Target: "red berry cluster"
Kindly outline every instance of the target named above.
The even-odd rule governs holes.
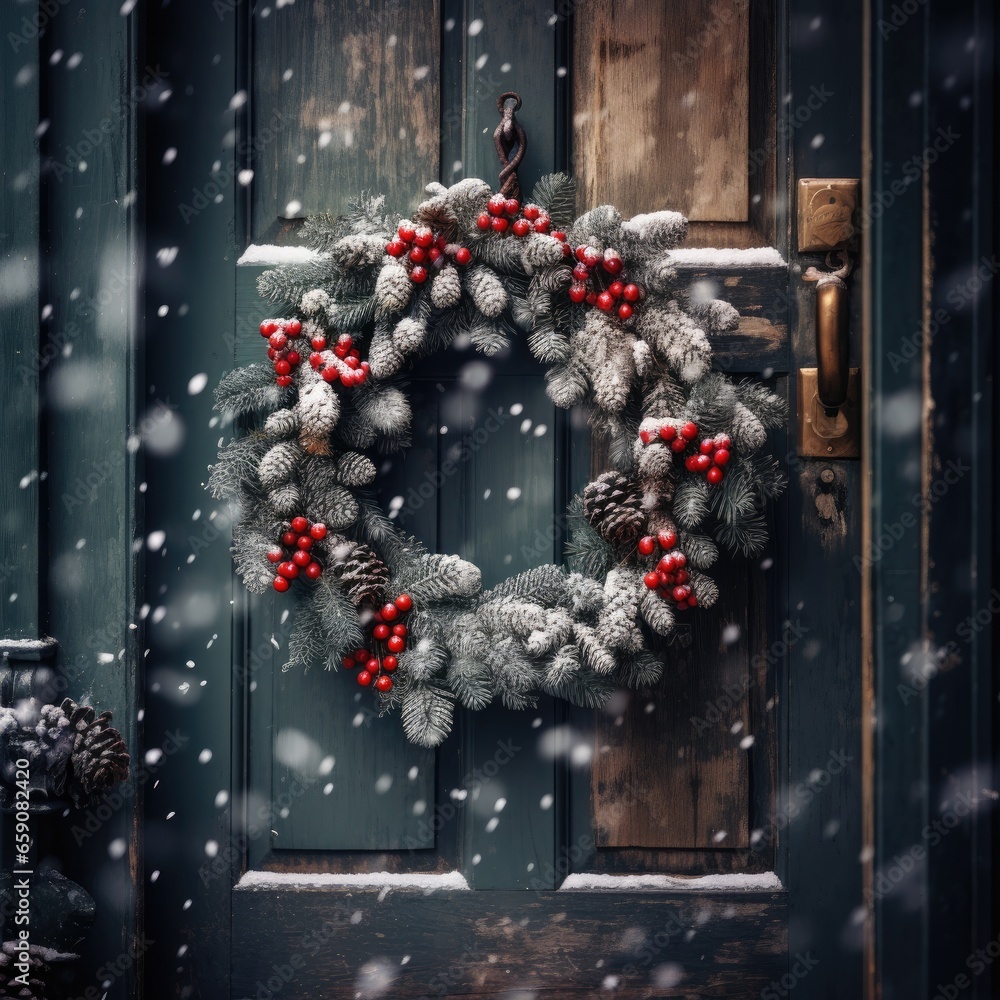
[[[697,599],[688,582],[689,574],[686,568],[687,558],[682,551],[676,550],[677,534],[672,530],[663,530],[656,537],[646,536],[640,539],[637,547],[640,554],[644,556],[652,556],[658,547],[665,553],[659,560],[655,568],[645,574],[644,581],[646,587],[657,592],[665,600],[673,600],[679,610],[697,606]]]
[[[302,358],[300,352],[295,349],[295,341],[301,334],[302,328],[299,319],[267,319],[260,324],[260,333],[269,343],[267,355],[272,362],[276,375],[276,381],[279,386],[286,387],[292,383],[292,373],[300,365]]]
[[[576,265],[573,271],[574,282],[570,286],[568,292],[570,299],[577,304],[584,303],[609,313],[615,310],[620,320],[627,320],[632,316],[635,304],[644,297],[644,291],[637,284],[623,281],[619,276],[624,265],[620,254],[611,247],[602,253],[593,247],[580,244],[575,251]]]
[[[317,580],[322,574],[322,566],[311,551],[315,542],[323,540],[327,533],[326,525],[320,522],[312,523],[305,517],[300,515],[292,519],[289,528],[281,535],[281,544],[272,546],[267,553],[267,560],[276,566],[277,572],[272,585],[277,592],[284,592],[288,590],[291,583],[302,571],[309,580]],[[287,550],[291,550],[290,557]]]
[[[550,231],[551,219],[544,209],[534,204],[528,204],[522,209],[519,201],[513,198],[509,199],[499,193],[492,196],[487,203],[486,210],[477,217],[477,227],[484,231],[492,229],[496,233],[501,235],[509,231],[517,237],[523,237],[532,233],[547,234],[564,244],[563,251],[567,256],[572,252],[566,243],[566,233],[556,230]]]
[[[331,353],[328,349],[327,338],[322,334],[312,337],[311,344],[313,351],[309,356],[310,365],[317,370],[324,380],[331,383],[339,381],[345,386],[349,387],[362,384],[367,380],[369,371],[369,362],[361,360],[360,353],[353,345],[353,338],[348,334],[341,334]]]
[[[443,256],[450,255],[458,265],[467,265],[471,260],[471,252],[464,246],[455,246],[448,243],[445,237],[425,226],[417,227],[411,221],[404,221],[399,224],[396,237],[386,244],[386,252],[392,257],[401,258],[408,269],[411,281],[417,284],[422,284],[429,278],[428,265],[435,265],[440,267]]]
[[[640,431],[640,438],[643,444],[649,444],[658,437],[669,444],[676,456],[684,456],[685,467],[688,471],[704,473],[707,482],[712,485],[720,483],[724,477],[724,468],[729,463],[731,455],[731,440],[728,435],[722,434],[696,442],[698,427],[694,422],[687,422],[679,428],[669,422],[661,425],[658,431],[644,429]]]
[[[357,683],[365,688],[373,684],[377,690],[383,693],[390,691],[394,687],[391,675],[398,668],[398,655],[406,648],[407,626],[398,620],[401,614],[409,612],[413,605],[411,597],[403,592],[395,600],[384,605],[374,616],[372,626],[372,651],[363,648],[343,657],[341,662],[345,668],[363,667],[356,676]]]

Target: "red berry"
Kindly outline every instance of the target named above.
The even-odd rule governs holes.
[[[632,282],[624,286],[622,296],[629,302],[635,302],[639,300],[641,294],[638,286]]]
[[[298,538],[298,534],[293,531],[287,531],[282,536],[282,542],[287,547],[292,547],[296,545]]]
[[[327,382],[330,383],[337,381],[340,376],[338,370],[332,365],[323,369],[321,373],[322,378]]]
[[[597,292],[592,290],[587,292],[585,299],[586,303],[592,306],[596,305],[597,301]]]
[[[278,546],[273,546],[267,551],[266,558],[272,563],[278,563],[282,561],[284,557],[283,549]]]
[[[286,322],[285,326],[285,330],[288,336],[292,338],[298,337],[301,333],[302,328],[301,323],[298,319],[293,319]]]
[[[637,548],[640,554],[645,555],[650,555],[654,551],[656,543],[655,539],[651,536],[645,536],[639,540]]]
[[[489,229],[491,224],[491,218],[489,214],[485,213],[481,213],[477,219],[477,227],[481,230]]]
[[[621,281],[614,281],[609,286],[607,290],[615,299],[620,298],[622,295],[624,286]]]
[[[312,560],[311,554],[307,551],[299,549],[292,556],[292,562],[300,568],[304,569],[309,565]]]
[[[700,443],[699,450],[701,454],[710,455],[715,451],[715,442],[711,439],[704,439]]]
[[[465,247],[461,247],[456,251],[454,259],[460,265],[468,264],[471,259],[471,252]]]
[[[341,382],[345,387],[351,387],[356,384],[355,375],[353,371],[349,370],[345,372],[342,372],[340,376]]]
[[[378,677],[375,683],[375,685],[378,691],[385,693],[391,690],[393,686],[393,680],[388,676],[384,674]]]
[[[320,563],[314,560],[305,567],[305,575],[312,580],[318,579],[322,573],[322,567]]]
[[[309,360],[310,365],[316,370],[323,361],[322,354],[318,351],[310,353]]]
[[[582,284],[577,283],[571,285],[569,289],[569,296],[572,302],[578,304],[583,302],[587,295],[587,288]]]
[[[697,436],[698,430],[697,425],[693,422],[686,422],[680,430],[681,435],[688,440],[692,440]]]
[[[686,600],[687,596],[687,588],[682,585],[674,587],[671,593],[675,600],[680,601]]]
[[[633,307],[626,302],[619,303],[618,312],[620,319],[627,320],[633,315]]]
[[[687,600],[683,600],[678,602],[676,606],[678,610],[683,610],[688,608],[689,604]]]
[[[286,360],[282,359],[275,362],[274,365],[274,369],[277,374],[285,376],[289,375],[291,371],[291,364]]]
[[[276,592],[284,592],[288,590],[290,585],[288,580],[281,576],[276,576],[273,581],[273,587]]]
[[[687,440],[682,437],[676,437],[671,443],[671,448],[674,452],[679,454],[685,450],[687,446]]]
[[[706,473],[706,478],[709,483],[715,485],[721,482],[724,477],[724,473],[722,469],[717,467],[711,467]]]
[[[302,360],[300,352],[294,351],[289,351],[286,357],[289,363],[293,368],[298,367]]]
[[[509,225],[509,223],[507,219],[501,216],[497,216],[492,219],[491,224],[491,228],[498,233],[502,233],[506,231]]]
[[[264,320],[260,326],[260,332],[262,337],[269,338],[274,333],[278,331],[279,327],[277,323],[272,320]]]
[[[676,532],[670,529],[666,529],[659,532],[657,536],[657,540],[661,548],[668,550],[673,549],[677,542],[677,536]]]
[[[313,546],[313,538],[309,535],[301,535],[298,539],[296,545],[299,550],[308,551]]]
[[[413,601],[409,594],[403,593],[396,598],[394,603],[399,611],[406,612],[410,611],[413,605]]]
[[[536,232],[544,234],[548,232],[551,224],[548,216],[542,216],[534,222],[534,228]],[[562,234],[562,236],[557,238],[565,239],[565,234]]]
[[[327,346],[327,340],[325,336],[321,335],[317,335],[312,338],[310,343],[314,351],[319,352],[325,350]]]
[[[613,308],[614,302],[613,297],[607,292],[602,292],[597,297],[597,303],[598,308],[605,312],[609,311]]]
[[[519,219],[514,221],[511,227],[514,234],[519,237],[523,237],[532,231],[532,226],[526,219]]]
[[[533,204],[525,205],[523,212],[524,218],[532,222],[538,219],[541,213],[539,206]]]
[[[725,434],[716,436],[716,444],[719,449],[729,450],[731,446],[731,440],[729,436]]]
[[[679,569],[676,574],[676,579],[678,583],[685,583],[689,578],[689,574],[687,570],[683,569]]]
[[[278,356],[278,352],[272,348],[268,348],[267,352],[267,356],[269,360],[275,360]]]
[[[489,213],[494,216],[499,216],[504,212],[507,200],[503,194],[498,193],[491,196],[487,204],[487,208]]]
[[[659,433],[660,436],[664,441],[669,442],[673,441],[676,437],[676,429],[673,425],[665,424],[660,428]]]
[[[696,597],[693,593],[688,596],[687,601],[688,606],[693,607],[697,606],[697,601]]]
[[[281,388],[287,387],[292,384],[293,379],[292,379],[291,375],[281,375],[276,378],[276,382]]]
[[[415,228],[411,223],[403,221],[399,226],[397,231],[400,239],[407,243],[413,242],[416,232]]]
[[[393,257],[398,258],[405,252],[406,244],[401,240],[392,240],[386,244],[385,249],[388,254]]]
[[[290,525],[292,530],[301,535],[309,526],[309,520],[304,516],[299,515],[293,518]]]
[[[396,656],[391,654],[385,655],[382,660],[382,666],[384,670],[391,673],[398,667],[398,660]]]
[[[506,200],[504,206],[504,210],[507,215],[512,217],[517,215],[520,209],[520,204],[518,200],[512,198]]]
[[[657,565],[657,570],[661,573],[665,575],[671,574],[677,567],[676,558],[674,554],[667,554],[660,559]]]
[[[399,612],[397,606],[392,602],[386,604],[381,608],[380,613],[383,619],[390,622],[395,620],[398,616]]]
[[[374,657],[369,658],[365,657],[365,669],[374,674],[377,674],[379,670],[379,664],[378,659]]]
[[[338,343],[333,350],[336,357],[343,359],[347,357],[350,351],[349,346]]]
[[[614,251],[610,249],[605,251],[604,258],[602,263],[604,268],[609,274],[616,275],[622,270],[623,262],[620,256]]]
[[[409,259],[416,264],[422,264],[427,258],[427,251],[419,245],[414,245],[409,252]]]
[[[427,280],[427,272],[425,268],[419,265],[412,268],[410,273],[410,277],[412,281],[419,284]]]
[[[577,260],[583,264],[587,248],[585,244],[580,244],[575,248],[574,255]]]
[[[393,626],[392,629],[392,634],[399,637],[406,637],[408,631],[406,625],[401,623]]]
[[[694,457],[696,471],[705,472],[711,465],[711,457],[704,454],[699,454]]]
[[[585,247],[582,261],[589,267],[594,269],[601,260],[601,254],[594,247]]]
[[[363,648],[357,648],[353,654],[355,659],[359,664],[367,661],[371,655],[367,649]]]
[[[390,630],[388,626],[383,623],[375,626],[373,633],[374,638],[380,641],[383,641],[388,638],[390,634]]]
[[[433,231],[426,227],[421,227],[415,231],[414,242],[418,247],[427,248],[433,245],[434,239]]]
[[[573,268],[573,277],[579,282],[586,282],[590,276],[590,271],[585,264],[579,263]]]
[[[729,450],[720,448],[713,454],[713,461],[716,466],[724,467],[730,460],[731,454]]]
[[[433,246],[427,250],[428,260],[432,263],[436,263],[441,258],[442,252],[438,247]]]
[[[341,662],[344,667],[348,669],[353,669],[356,665],[353,657],[344,655],[341,659]]]
[[[686,556],[683,552],[678,552],[674,554],[675,561],[678,568],[685,566],[687,561]]]
[[[270,347],[277,351],[284,349],[288,341],[287,335],[279,331],[271,335],[269,339],[269,343]]]
[[[565,232],[557,230],[553,230],[550,234],[553,238],[565,243],[567,237]],[[565,249],[569,250],[568,246]],[[537,225],[536,228],[537,231]]]
[[[650,571],[645,574],[643,578],[646,587],[651,590],[656,590],[660,585],[660,581],[659,574],[655,571]]]
[[[405,640],[402,636],[394,635],[387,640],[386,645],[390,652],[395,653],[399,653],[403,651],[405,647]]]
[[[639,437],[643,444],[649,444],[653,436],[653,432],[646,429],[644,429],[639,432]]]
[[[360,367],[360,363],[357,357],[352,354],[345,359],[345,363],[349,369],[355,370]]]
[[[357,674],[356,679],[358,684],[364,687],[370,686],[372,682],[372,673],[366,669],[364,669]]]
[[[278,574],[289,579],[295,579],[299,574],[299,568],[293,561],[286,561],[278,565]]]
[[[362,368],[354,373],[354,384],[357,385],[363,384],[367,380],[368,374],[368,369]]]
[[[435,239],[434,246],[443,251],[446,247],[448,245],[448,241],[444,235],[439,234]]]

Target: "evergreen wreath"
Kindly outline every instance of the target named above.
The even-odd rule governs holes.
[[[374,688],[384,710],[399,706],[405,734],[416,745],[437,746],[450,732],[456,703],[478,711],[498,698],[507,708],[528,708],[541,692],[587,707],[601,706],[617,686],[645,687],[658,681],[678,616],[715,603],[719,590],[708,573],[723,548],[752,556],[767,540],[764,504],[782,491],[785,479],[774,457],[761,453],[767,430],[784,423],[785,402],[758,382],[734,382],[711,369],[711,335],[735,330],[739,316],[733,305],[682,289],[670,253],[686,236],[686,219],[663,210],[625,220],[609,205],[574,218],[575,185],[564,173],[542,177],[522,207],[515,176],[500,193],[478,178],[433,185],[411,219],[391,214],[380,197],[362,197],[345,217],[316,216],[301,231],[316,257],[264,272],[257,283],[261,296],[283,307],[284,317],[261,323],[269,361],[230,372],[215,390],[216,408],[251,428],[228,443],[211,471],[209,490],[235,507],[233,546],[236,569],[250,593],[294,591],[299,601],[285,670],[318,662],[352,671],[358,684]],[[484,591],[478,567],[458,556],[432,553],[399,531],[376,499],[376,466],[366,452],[391,453],[407,447],[411,410],[401,379],[414,358],[444,349],[461,338],[489,357],[523,334],[546,372],[548,394],[558,407],[585,407],[594,431],[605,436],[614,468],[589,483],[571,505],[568,567],[540,565]]]

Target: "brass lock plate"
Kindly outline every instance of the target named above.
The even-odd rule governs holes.
[[[834,417],[828,416],[818,398],[818,370],[814,368],[800,368],[797,373],[797,409],[798,453],[800,457],[839,459],[860,458],[861,427],[860,391],[861,387],[860,368],[849,369],[847,398]]]
[[[798,251],[804,253],[825,253],[839,249],[854,249],[856,233],[854,222],[859,196],[859,180],[852,178],[809,178],[798,181]]]

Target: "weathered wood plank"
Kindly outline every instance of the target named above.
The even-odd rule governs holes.
[[[756,679],[751,677],[746,566],[730,563],[716,574],[721,594],[717,607],[679,616],[690,645],[677,644],[667,656],[664,677],[654,691],[620,693],[627,703],[616,710],[600,712],[592,776],[595,837],[598,848],[621,847],[689,848],[749,847],[749,749],[740,745],[750,732],[749,692]]]
[[[399,889],[380,895],[378,889],[276,891],[238,890],[234,893],[234,921],[238,946],[234,956],[232,998],[252,997],[262,988],[289,1000],[380,994],[404,1000],[444,994],[478,998],[527,994],[539,998],[595,996],[613,988],[615,996],[631,998],[670,995],[725,997],[729,1000],[755,1000],[786,971],[786,907],[783,893],[645,892],[437,892],[427,895]]]
[[[611,202],[627,215],[663,207],[677,208],[693,221],[744,222],[748,219],[749,85],[749,0],[709,6],[697,0],[658,5],[636,0],[600,0],[587,5],[586,15],[575,18],[574,43],[574,171],[580,182],[580,201],[586,207]]]
[[[255,145],[253,191],[252,241],[273,242],[283,227],[279,220],[345,210],[350,200],[367,191],[386,194],[388,204],[404,211],[420,202],[424,185],[439,175],[440,25],[438,0],[419,4],[393,0],[378,0],[336,5],[317,0],[300,0],[295,4],[273,6],[266,17],[258,6],[253,19],[254,44],[252,107],[254,136],[270,128],[279,138]]]

